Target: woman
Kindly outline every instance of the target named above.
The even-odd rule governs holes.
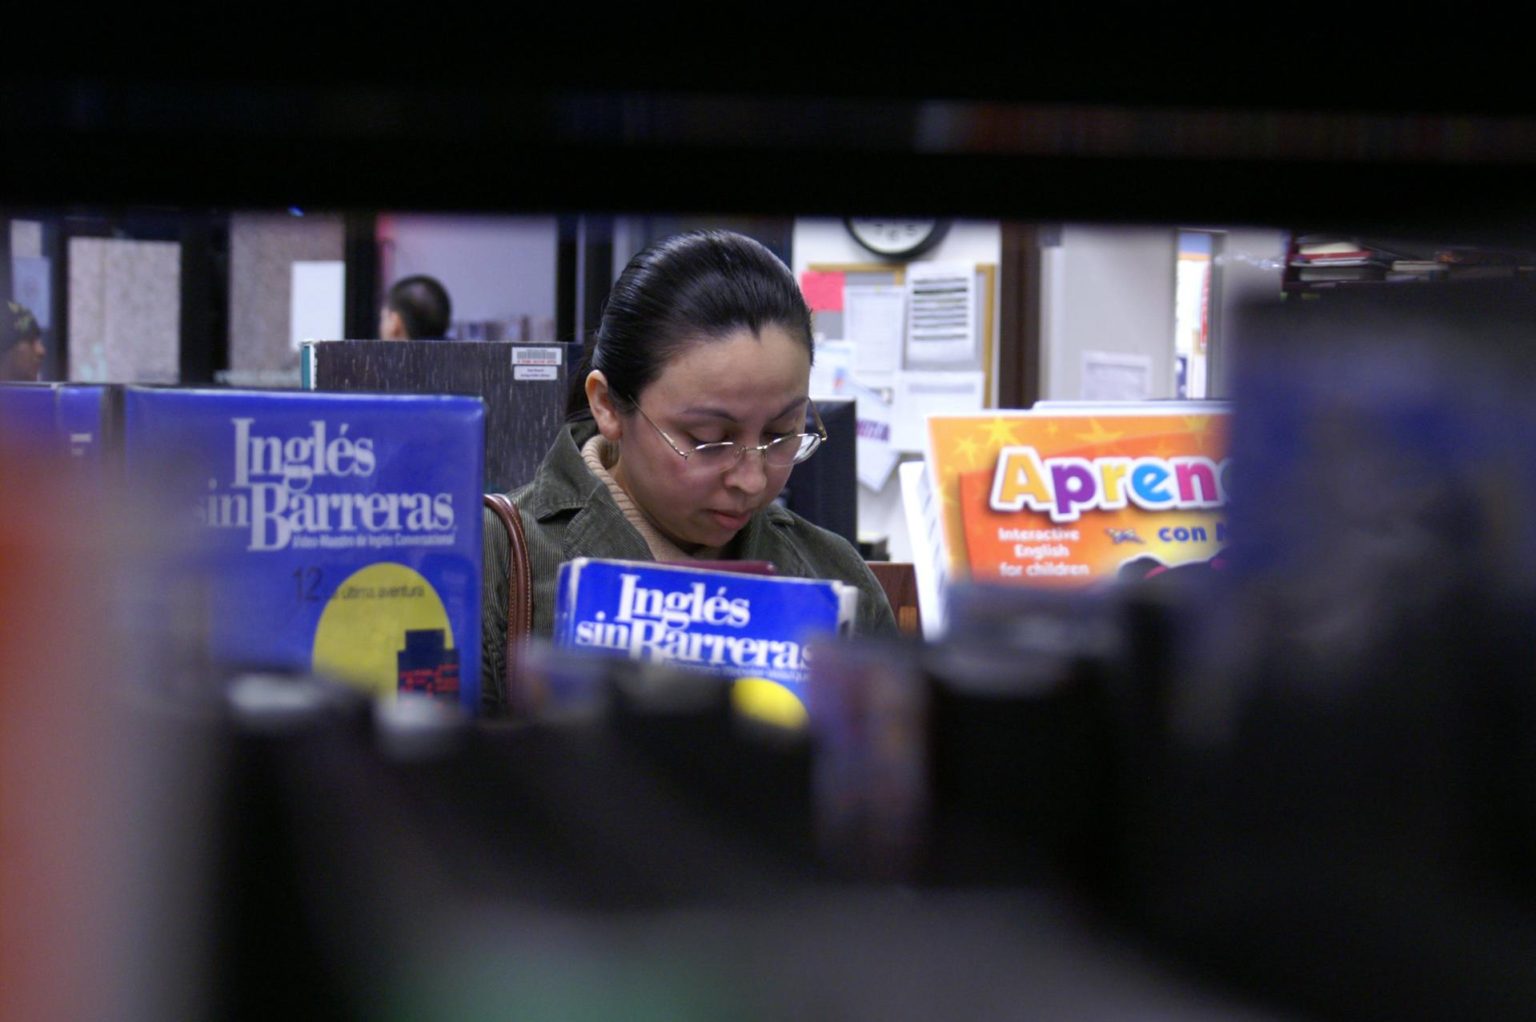
[[[614,285],[588,355],[589,372],[579,381],[571,415],[531,483],[513,493],[527,536],[534,583],[534,633],[550,635],[558,565],[575,557],[675,561],[733,559],[772,562],[780,575],[838,579],[861,589],[856,630],[862,634],[896,634],[894,618],[883,591],[859,553],[845,540],[774,503],[796,463],[815,453],[821,427],[807,393],[813,349],[808,309],[791,271],[760,243],[732,232],[702,231],[667,238],[635,256]],[[482,708],[491,716],[505,712],[504,674],[507,601],[507,539],[501,524],[487,512],[482,641]]]
[[[0,310],[0,381],[38,381],[46,352],[42,337],[42,330],[36,318],[28,308],[13,301]]]

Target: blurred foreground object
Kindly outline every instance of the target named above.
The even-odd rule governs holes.
[[[198,764],[167,730],[148,743],[129,688],[145,675],[143,649],[130,641],[120,597],[134,588],[131,568],[153,533],[114,488],[84,470],[61,446],[0,449],[0,693],[0,1017],[8,1019],[149,1019],[195,1015],[194,946],[185,940],[188,902],[200,885],[180,842],[198,821],[181,820],[186,777],[195,778]]]
[[[812,753],[807,732],[766,723],[733,702],[734,687],[695,670],[541,648],[532,665],[551,676],[546,713],[533,722],[474,726],[426,755],[419,746],[403,757],[353,693],[303,677],[239,679],[222,732],[221,859],[210,920],[221,954],[212,971],[214,1018],[328,1017],[470,1019],[663,1018],[680,1020],[817,1018],[899,1020],[1044,1017],[1280,1022],[1289,1016],[1255,1009],[1182,978],[1048,888],[1021,884],[945,889],[839,880],[820,868],[812,838]],[[858,848],[887,852],[880,831]]]
[[[48,449],[8,447],[0,455],[0,613],[0,907],[0,1018],[110,1018],[116,994],[112,972],[122,963],[112,942],[111,902],[115,863],[106,820],[113,807],[110,710],[101,697],[99,681],[110,667],[110,650],[99,642],[79,642],[79,622],[107,620],[104,587],[92,576],[100,544],[93,517]]]
[[[1203,587],[1160,590],[1179,633],[1156,693],[1161,708],[1126,854],[1131,915],[1170,948],[1221,977],[1324,1017],[1527,1019],[1536,1007],[1536,372],[1536,293],[1525,280],[1337,292],[1250,312],[1238,331],[1228,571],[1212,573]]]

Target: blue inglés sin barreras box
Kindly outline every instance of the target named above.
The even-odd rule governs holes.
[[[653,562],[579,558],[561,565],[557,586],[553,642],[558,646],[702,669],[732,678],[756,677],[781,685],[804,703],[809,668],[805,645],[816,637],[847,632],[855,613],[858,589],[840,582],[698,568]]]
[[[204,593],[205,647],[217,664],[318,671],[385,697],[415,690],[458,702],[472,714],[478,704],[484,406],[472,397],[128,388],[124,396],[124,459],[129,478],[156,480],[187,542],[174,568]]]
[[[92,469],[100,469],[105,461],[104,442],[113,417],[108,404],[108,394],[116,385],[76,383],[0,383],[0,443],[22,446],[33,451],[50,454],[66,454],[70,459]]]
[[[35,446],[41,443],[52,443],[56,434],[56,388],[48,384],[24,383],[2,383],[0,387],[0,443],[16,446]]]

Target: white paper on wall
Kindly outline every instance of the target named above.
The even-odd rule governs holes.
[[[10,222],[10,252],[13,259],[22,258],[42,258],[42,223],[37,221],[13,218]]]
[[[844,340],[823,340],[815,343],[815,355],[810,378],[810,398],[827,398],[843,396],[843,380],[852,365],[852,344]]]
[[[335,340],[344,338],[345,280],[345,262],[329,261],[295,261],[292,265],[290,316],[290,346],[297,352],[304,340]]]
[[[878,492],[884,488],[899,459],[899,452],[891,443],[891,392],[889,386],[882,389],[865,385],[849,376],[843,382],[843,396],[855,398],[857,403],[857,469],[859,482],[868,489]]]
[[[12,258],[13,292],[15,301],[27,307],[33,314],[40,327],[47,330],[50,326],[51,312],[51,259],[39,256],[17,256]]]
[[[892,442],[898,451],[924,452],[927,446],[926,421],[929,414],[966,414],[983,410],[985,395],[985,378],[982,372],[910,372],[897,373],[892,414]]]
[[[909,265],[907,273],[909,304],[906,358],[908,366],[930,366],[974,367],[977,359],[975,312],[976,300],[976,266],[968,264],[919,262]]]
[[[844,333],[853,350],[853,369],[855,373],[895,371],[901,367],[901,356],[906,310],[907,288],[896,285],[847,286],[844,292]]]
[[[1150,356],[1143,355],[1086,351],[1084,355],[1081,399],[1088,401],[1143,401],[1151,397],[1152,361]]]

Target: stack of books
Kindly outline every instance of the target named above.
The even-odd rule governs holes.
[[[1295,269],[1295,279],[1304,282],[1377,281],[1386,279],[1396,255],[1367,245],[1358,239],[1327,236],[1305,236],[1297,240],[1289,265]]]
[[[1389,243],[1344,236],[1313,234],[1297,238],[1288,263],[1294,281],[1310,284],[1367,281],[1432,281],[1514,277],[1536,271],[1536,258],[1527,253],[1467,247]]]

